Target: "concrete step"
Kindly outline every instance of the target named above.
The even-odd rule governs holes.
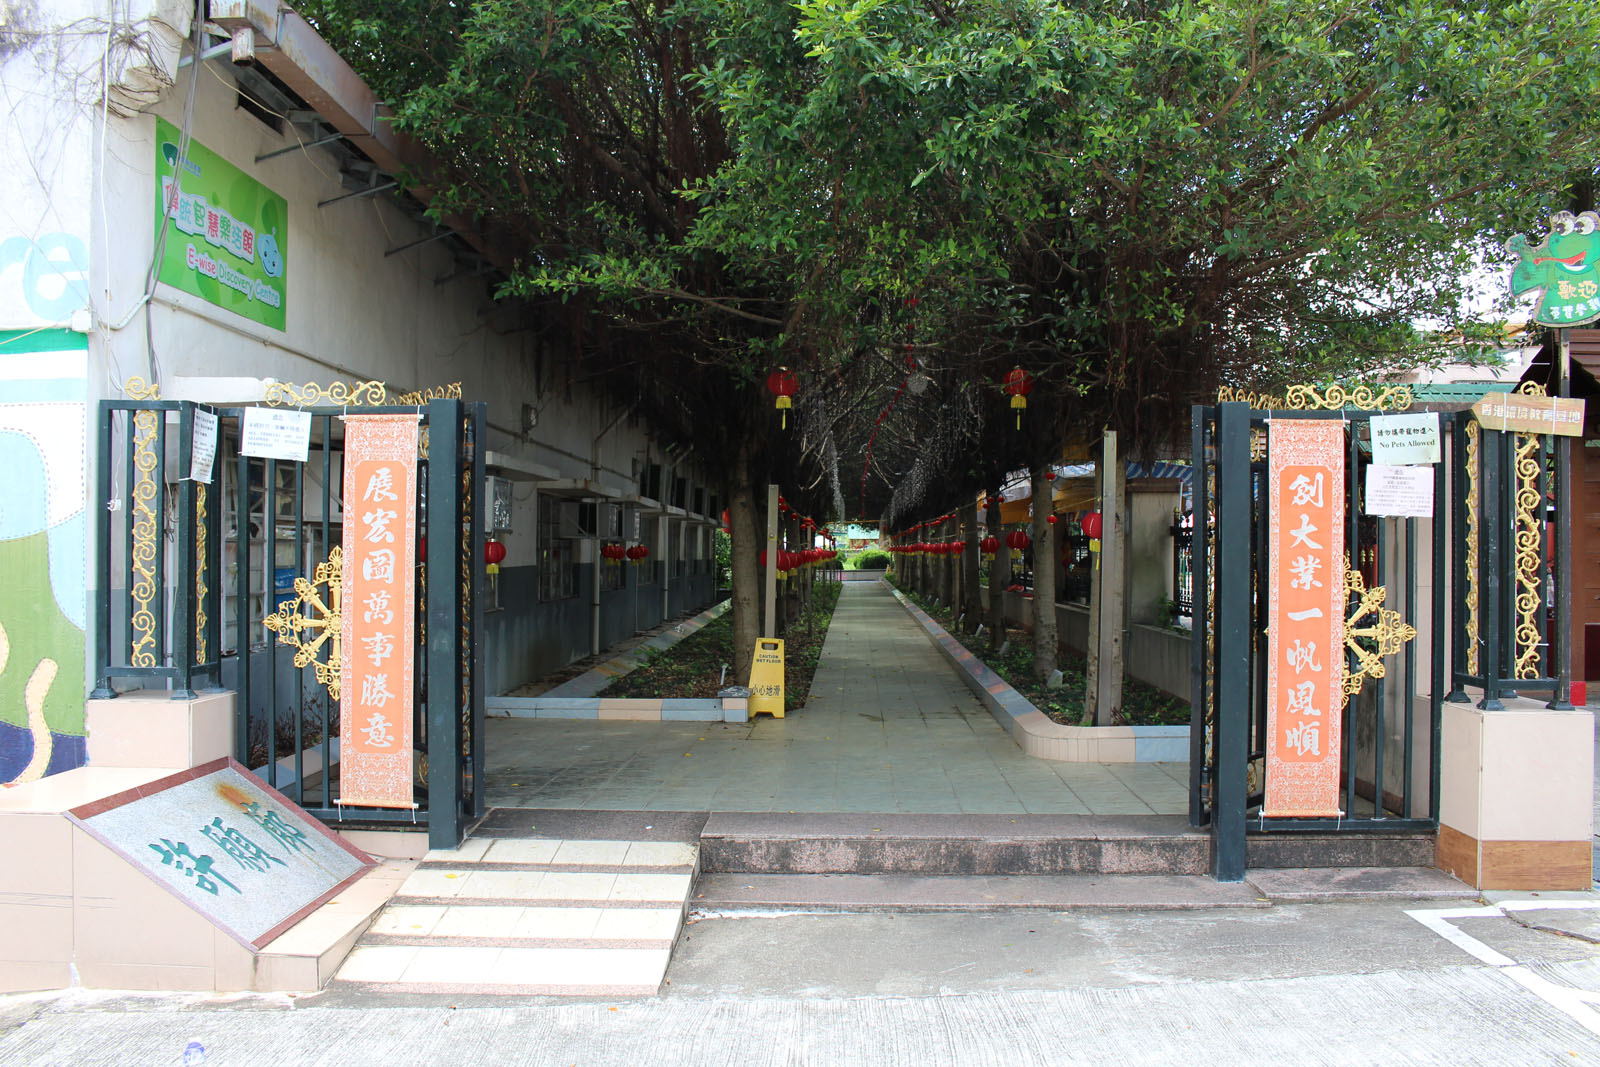
[[[607,996],[656,994],[684,917],[696,867],[696,846],[679,841],[569,840],[530,837],[476,837],[454,850],[429,852],[353,950],[332,984],[338,988],[407,993]]]
[[[1252,870],[1265,868],[1348,867],[1432,867],[1435,862],[1436,834],[1432,832],[1386,833],[1279,833],[1252,833],[1247,839],[1247,866]]]
[[[1264,908],[1270,905],[1249,883],[1222,884],[1202,875],[1031,875],[789,874],[702,874],[690,899],[695,914],[806,910],[924,912],[960,911],[1104,909],[1170,910],[1200,908]]]
[[[701,869],[710,873],[792,874],[1045,875],[1086,874],[1125,875],[1203,875],[1209,870],[1210,838],[1206,832],[1192,830],[1182,817],[1148,816],[815,814],[712,813],[700,834]]]
[[[1477,899],[1480,892],[1442,871],[1429,866],[1384,866],[1380,867],[1332,867],[1251,869],[1246,878],[1274,903],[1321,902],[1348,900],[1404,900]]]

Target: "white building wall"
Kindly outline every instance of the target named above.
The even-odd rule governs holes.
[[[92,422],[84,419],[98,399],[118,397],[130,377],[158,381],[170,397],[186,378],[239,377],[327,385],[376,379],[397,393],[460,381],[463,398],[488,403],[488,449],[567,478],[591,478],[627,494],[636,491],[635,471],[661,458],[661,447],[621,407],[596,395],[567,354],[565,323],[530,321],[495,304],[485,276],[435,283],[456,268],[444,240],[388,256],[384,253],[432,232],[404,215],[389,193],[316,206],[345,192],[334,153],[315,147],[256,163],[257,156],[299,144],[291,124],[280,134],[238,106],[234,69],[226,58],[179,67],[194,8],[183,0],[44,1],[30,9],[6,4],[0,45],[0,341],[19,331],[70,326],[87,337],[87,355],[76,355],[84,430],[59,444],[86,476],[71,479],[80,529],[94,483]],[[156,233],[157,116],[181,128],[192,93],[191,137],[288,201],[285,329],[267,327],[163,283],[146,291]],[[533,483],[518,481],[505,570],[530,566],[536,557]],[[82,529],[83,578],[67,587],[65,612],[80,630],[96,598],[93,529]],[[538,413],[536,429],[524,430],[524,404]],[[0,346],[0,388],[13,366]],[[11,708],[4,717],[21,727],[25,711]],[[190,239],[169,228],[168,243]],[[520,649],[538,639],[523,632]]]

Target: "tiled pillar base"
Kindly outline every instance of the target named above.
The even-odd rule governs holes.
[[[1589,710],[1551,711],[1536,699],[1506,699],[1506,710],[1486,711],[1469,704],[1444,704],[1442,723],[1440,817],[1436,865],[1470,885],[1484,890],[1583,890],[1591,887],[1594,774],[1594,716]]]
[[[115,698],[87,701],[88,764],[101,767],[137,767],[187,769],[221,757],[235,754],[235,693],[230,690],[209,691],[191,699],[173,699],[165,691],[135,691]]]

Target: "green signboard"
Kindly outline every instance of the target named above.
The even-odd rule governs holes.
[[[1530,245],[1522,235],[1513,236],[1506,248],[1520,259],[1511,276],[1511,291],[1516,297],[1537,289],[1540,301],[1532,316],[1534,323],[1559,327],[1585,324],[1600,319],[1600,215],[1590,211],[1576,215],[1560,211],[1552,218],[1552,230],[1538,245]]]
[[[191,138],[181,180],[174,181],[181,135],[173,125],[158,117],[156,125],[156,227],[159,235],[164,208],[171,214],[157,280],[264,325],[283,331],[286,327],[287,205],[283,198]]]

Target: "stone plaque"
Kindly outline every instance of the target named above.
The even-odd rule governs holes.
[[[68,818],[248,948],[257,951],[376,865],[373,859],[342,840],[231,758],[225,757],[69,811]]]

